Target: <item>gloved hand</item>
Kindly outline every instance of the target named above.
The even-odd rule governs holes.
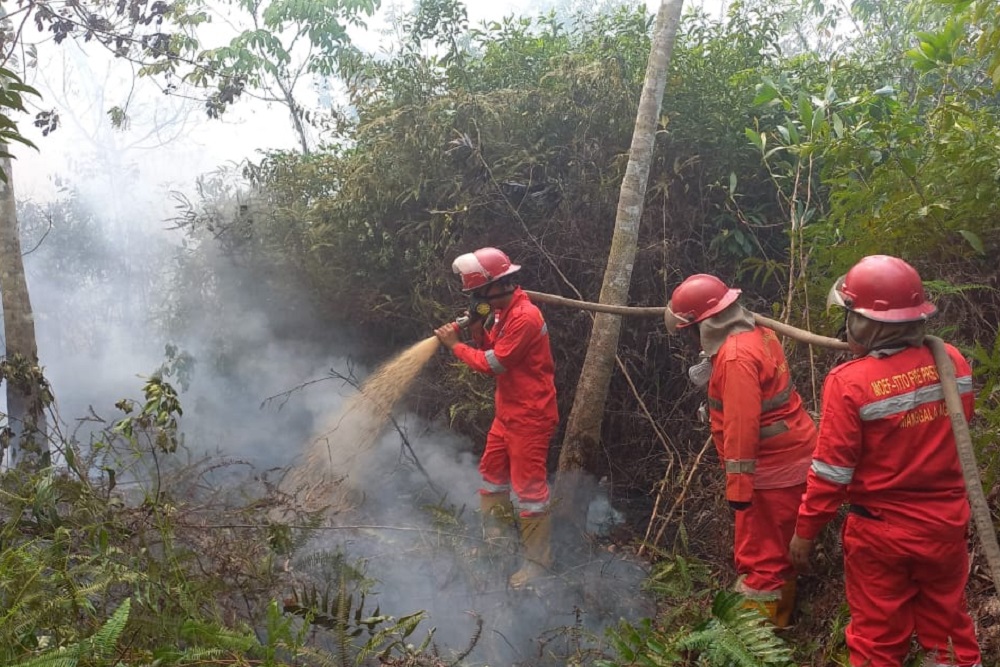
[[[733,501],[731,500],[727,502],[731,508],[735,511],[744,511],[752,506],[750,501]]]

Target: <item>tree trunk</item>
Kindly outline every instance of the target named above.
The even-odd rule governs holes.
[[[600,297],[600,303],[623,305],[627,302],[634,260],[637,250],[638,234],[667,74],[684,0],[663,0],[658,12],[631,144],[629,159],[621,188],[613,236]],[[581,483],[593,468],[599,454],[602,417],[617,352],[621,319],[619,315],[597,314],[595,319],[559,458],[554,511],[579,524],[586,510],[584,492],[593,485]]]
[[[48,458],[45,408],[49,401],[49,391],[39,368],[33,318],[22,258],[13,187],[13,172],[10,158],[1,158],[0,168],[6,176],[6,182],[0,181],[0,297],[2,304],[6,352],[0,371],[0,378],[6,381],[8,431],[0,437],[0,442],[7,440],[7,467],[44,464]],[[0,143],[0,149],[6,152],[8,147]]]
[[[300,109],[292,93],[292,89],[283,82],[280,77],[276,75],[275,78],[285,100],[285,103],[288,108],[302,151],[303,155],[309,155],[310,151],[309,144],[302,118],[300,114]]]

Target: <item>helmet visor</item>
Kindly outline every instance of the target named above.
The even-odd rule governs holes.
[[[669,333],[675,333],[680,329],[687,327],[694,323],[693,319],[688,318],[674,312],[671,307],[671,303],[669,301],[664,311],[664,323]]]
[[[848,308],[848,303],[844,295],[841,291],[846,277],[846,274],[839,277],[834,283],[827,296],[826,303],[826,310],[829,311],[831,307],[836,306],[844,308]]]

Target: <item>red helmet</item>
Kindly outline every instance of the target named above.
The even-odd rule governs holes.
[[[844,277],[836,282],[829,295],[828,304],[840,305],[869,319],[880,322],[897,323],[921,321],[937,312],[936,307],[927,300],[922,281],[917,271],[901,258],[884,255],[866,256],[853,266]]]
[[[677,321],[676,328],[684,328],[719,313],[733,303],[741,293],[740,289],[730,288],[717,277],[707,274],[698,274],[690,276],[673,291],[667,310]]]
[[[472,252],[461,255],[454,260],[452,267],[454,273],[461,275],[462,279],[462,290],[467,292],[483,287],[520,270],[520,265],[512,264],[508,256],[497,248],[485,247]]]

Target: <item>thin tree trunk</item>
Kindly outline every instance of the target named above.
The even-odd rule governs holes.
[[[310,155],[309,144],[302,119],[299,109],[291,90],[277,75],[275,78],[284,98],[290,114],[297,135],[300,142],[300,146],[304,155]]]
[[[0,181],[0,297],[2,304],[6,350],[2,376],[6,383],[8,434],[7,467],[13,467],[28,464],[37,465],[47,459],[48,449],[45,409],[49,393],[39,368],[33,316],[22,259],[13,185],[13,172],[10,158],[1,158],[0,167],[7,178],[6,182]],[[0,143],[0,149],[6,152],[8,147]]]
[[[613,236],[600,297],[600,303],[623,305],[627,302],[655,139],[669,66],[684,0],[663,0],[657,14],[652,45],[637,113],[628,163],[621,188]],[[580,524],[586,509],[584,491],[592,485],[582,483],[588,472],[593,470],[599,453],[602,418],[619,342],[621,319],[619,315],[598,314],[595,319],[559,458],[555,512]]]

